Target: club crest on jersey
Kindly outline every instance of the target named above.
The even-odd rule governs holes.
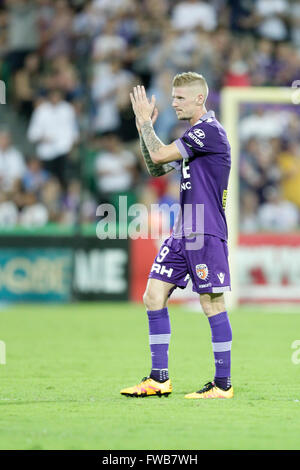
[[[196,272],[198,277],[202,280],[206,280],[208,277],[208,268],[206,264],[199,264],[197,265],[196,266]]]

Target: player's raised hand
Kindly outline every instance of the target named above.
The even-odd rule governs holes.
[[[150,102],[146,96],[145,87],[139,85],[133,88],[133,93],[130,93],[130,97],[132,105],[132,107],[136,117],[137,126],[142,127],[143,123],[150,120],[153,116],[156,121],[157,115],[157,111],[155,111],[155,104],[156,100],[154,95],[152,95]]]
[[[158,110],[158,109],[156,106],[153,111],[153,113],[151,117],[152,124],[153,126],[156,121],[159,113]],[[139,133],[141,132],[141,129],[137,119],[136,117],[135,123],[136,121],[136,126]]]
[[[158,112],[158,108],[156,107],[154,107],[153,113],[151,117],[152,125],[153,123],[153,126],[156,121],[159,113]]]

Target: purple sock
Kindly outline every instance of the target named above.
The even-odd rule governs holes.
[[[231,355],[232,333],[227,311],[208,317],[212,333],[212,343],[215,361],[215,376],[214,380],[217,386],[227,390],[231,385]]]
[[[157,381],[164,381],[168,379],[168,353],[170,338],[170,333],[171,333],[169,316],[167,307],[162,309],[154,311],[147,311],[149,322],[149,339],[152,361],[152,368],[150,376]]]

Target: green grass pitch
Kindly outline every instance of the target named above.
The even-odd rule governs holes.
[[[184,400],[184,395],[197,389],[213,377],[213,361],[209,325],[203,314],[190,311],[188,307],[169,304],[172,329],[169,366],[174,390],[170,397],[140,399],[124,397],[119,394],[121,388],[135,384],[150,371],[147,317],[142,306],[123,303],[80,303],[65,305],[23,305],[3,307],[0,312],[0,339],[6,343],[6,365],[0,365],[0,449],[106,449],[116,450],[253,449],[300,449],[300,365],[292,362],[292,342],[300,338],[300,314],[284,314],[278,307],[277,314],[251,308],[237,310],[230,315],[233,330],[232,373],[235,396],[233,400]]]

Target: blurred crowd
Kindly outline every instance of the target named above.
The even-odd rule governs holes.
[[[299,134],[300,122],[300,111],[294,105],[258,105],[252,106],[248,105],[242,110],[239,130],[241,147],[240,160],[240,227],[242,232],[270,231],[275,232],[289,232],[295,230],[299,227],[300,203],[300,138]]]
[[[295,0],[54,0],[0,0],[0,78],[6,83],[6,107],[12,108],[18,120],[25,122],[26,131],[22,137],[30,147],[30,153],[15,143],[16,127],[7,125],[4,118],[0,124],[0,226],[43,226],[48,223],[71,224],[95,222],[97,205],[108,201],[117,206],[118,195],[127,195],[130,202],[173,204],[178,198],[178,177],[171,173],[165,177],[153,179],[147,175],[140,155],[134,118],[128,93],[136,83],[143,83],[150,94],[156,94],[159,110],[159,117],[156,125],[157,133],[166,143],[179,136],[183,129],[170,105],[172,77],[178,72],[193,70],[204,74],[210,89],[209,106],[219,114],[219,93],[223,86],[290,86],[294,80],[300,79],[300,3]],[[245,110],[241,120],[241,229],[245,231],[268,230],[292,230],[299,225],[300,193],[300,178],[299,115],[294,111],[281,109],[273,110],[258,107]]]

